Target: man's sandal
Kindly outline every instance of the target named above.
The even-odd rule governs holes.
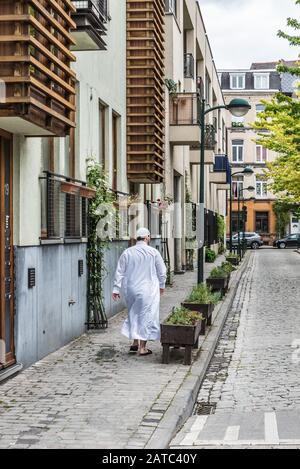
[[[146,356],[151,355],[154,353],[150,350],[149,349],[146,353],[142,353],[142,355],[140,352],[139,356]]]

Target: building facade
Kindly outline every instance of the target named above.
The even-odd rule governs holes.
[[[86,332],[87,314],[87,279],[88,203],[95,193],[87,185],[87,163],[92,158],[102,165],[108,176],[110,190],[116,194],[119,208],[127,199],[132,211],[127,213],[127,222],[133,218],[132,230],[125,229],[121,236],[114,236],[104,257],[108,273],[104,281],[104,300],[106,314],[110,317],[125,308],[122,302],[112,303],[111,295],[113,276],[119,256],[131,243],[136,226],[149,226],[153,236],[152,245],[161,250],[171,272],[184,273],[196,260],[195,230],[196,208],[199,201],[200,147],[199,104],[205,99],[206,108],[225,104],[200,10],[197,0],[170,1],[160,0],[43,0],[39,2],[2,0],[0,7],[0,15],[4,17],[0,24],[1,99],[0,106],[0,182],[1,222],[0,245],[1,252],[0,337],[0,378],[7,370],[16,371],[20,362],[25,368]],[[217,251],[220,241],[217,231],[217,216],[225,217],[228,173],[224,111],[220,110],[210,114],[206,121],[205,190],[205,222],[203,228],[206,245]],[[6,42],[8,33],[12,39]]]
[[[253,64],[249,70],[224,70],[219,72],[221,86],[227,103],[236,96],[242,97],[248,101],[251,106],[249,113],[243,118],[235,118],[229,115],[227,122],[228,131],[229,153],[233,176],[232,184],[233,196],[233,232],[238,232],[238,200],[240,196],[240,208],[246,207],[246,231],[259,233],[266,244],[271,244],[276,236],[276,219],[273,208],[276,197],[269,191],[267,182],[264,178],[264,171],[268,162],[274,161],[278,155],[274,152],[266,149],[256,143],[257,133],[252,129],[251,125],[265,108],[261,100],[270,101],[275,94],[282,90],[282,78],[276,69],[276,64],[271,64]],[[253,175],[246,175],[238,174],[246,167],[251,167],[254,173]],[[240,217],[240,230],[243,230],[243,217]],[[254,187],[254,191],[243,191],[248,187]],[[231,226],[228,219],[227,227]]]

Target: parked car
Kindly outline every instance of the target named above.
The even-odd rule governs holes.
[[[274,242],[273,246],[279,248],[279,249],[294,248],[300,247],[300,234],[290,234],[292,235],[287,236],[284,238],[274,241]]]
[[[252,249],[259,249],[262,245],[263,247],[263,242],[262,237],[258,234],[254,232],[245,232],[245,239],[247,243],[247,247],[251,248]],[[232,242],[233,246],[238,246],[238,234],[234,234],[232,238]],[[240,235],[240,241],[242,244],[243,238],[243,232],[241,232]],[[226,242],[228,247],[230,244],[230,238],[227,238]]]

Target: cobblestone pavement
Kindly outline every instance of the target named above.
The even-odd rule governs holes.
[[[281,428],[283,432],[290,428],[289,438],[300,447],[300,290],[300,256],[292,250],[263,249],[253,253],[247,270],[240,282],[234,302],[199,394],[195,414],[201,417],[190,419],[181,435],[185,438],[185,445],[211,439],[217,446],[223,439],[228,441],[234,434],[237,440],[241,439],[239,434],[242,423],[248,430],[246,440],[250,442],[252,433],[252,440],[260,440],[260,445],[267,442],[261,435],[272,435],[278,444],[278,414],[286,426]],[[176,443],[184,438],[177,437]],[[209,432],[205,425],[211,425]],[[207,414],[213,414],[209,419]]]
[[[183,366],[183,351],[174,351],[170,365],[161,365],[161,347],[159,343],[151,344],[154,355],[144,358],[128,355],[128,342],[120,333],[122,323],[126,315],[121,314],[110,321],[109,329],[102,333],[88,334],[46,358],[0,386],[0,448],[102,448],[107,449],[132,447],[137,448],[144,447],[150,438],[189,372],[189,367]],[[196,281],[196,272],[176,277],[174,286],[167,289],[161,305],[161,317],[165,318],[170,312],[172,307],[185,299],[187,293]],[[215,266],[211,265],[206,267],[207,273]],[[219,257],[218,264],[224,260]]]

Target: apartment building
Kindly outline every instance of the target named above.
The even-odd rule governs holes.
[[[207,108],[225,104],[224,101],[212,53],[198,2],[194,0],[173,1],[169,0],[166,4],[166,78],[167,82],[166,113],[166,130],[165,149],[166,153],[164,194],[172,194],[176,209],[173,226],[173,235],[170,240],[171,265],[175,272],[180,273],[185,270],[190,262],[188,257],[191,246],[189,231],[191,220],[184,207],[185,202],[199,203],[200,159],[200,143],[199,110],[203,99]],[[219,110],[208,115],[206,123],[205,181],[206,211],[204,228],[206,245],[216,250],[219,248],[216,230],[216,215],[226,216],[226,191],[228,187],[226,144],[225,110]]]
[[[273,239],[276,235],[276,218],[272,208],[276,197],[269,191],[267,183],[263,176],[267,163],[275,160],[278,155],[274,152],[266,149],[256,143],[257,134],[250,126],[264,109],[263,100],[270,101],[275,94],[282,90],[282,78],[276,69],[276,63],[253,63],[249,70],[223,70],[219,72],[221,86],[227,103],[236,96],[246,98],[253,109],[243,118],[235,118],[229,115],[227,122],[228,131],[229,153],[233,176],[232,186],[233,190],[233,231],[238,232],[238,196],[240,197],[241,205],[247,208],[246,231],[259,233],[267,244],[271,244]],[[254,175],[242,175],[241,173],[245,167],[252,167]],[[255,191],[251,192],[244,190],[248,187],[254,187]],[[240,217],[240,229],[243,229],[242,217]]]

